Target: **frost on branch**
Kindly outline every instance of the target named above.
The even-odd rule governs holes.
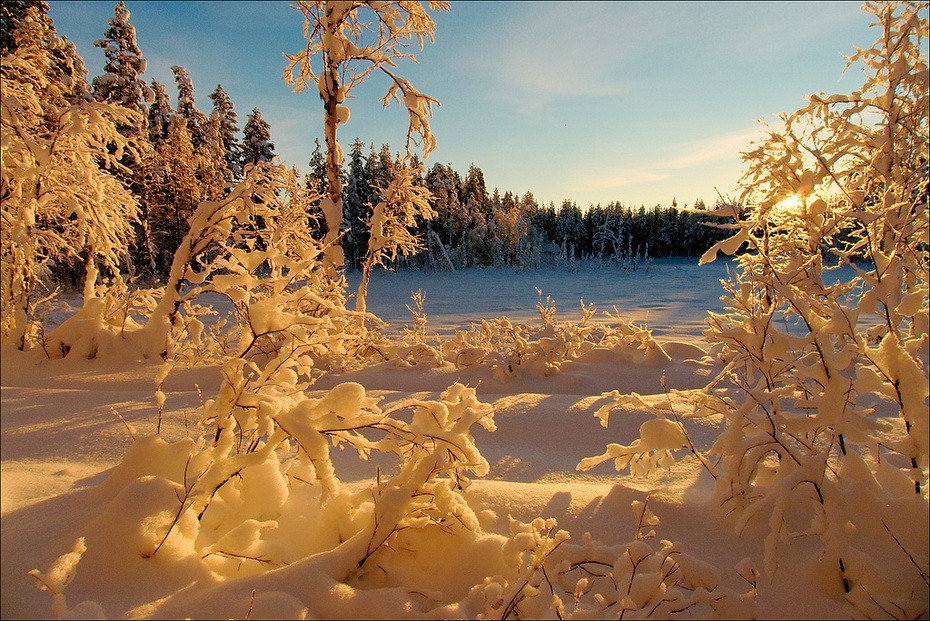
[[[656,533],[643,530],[660,523],[644,503],[635,502],[631,505],[638,522],[634,540],[618,545],[607,545],[594,541],[586,532],[579,543],[572,543],[568,532],[556,529],[556,520],[537,518],[528,524],[510,518],[511,535],[504,545],[503,551],[512,567],[509,578],[502,575],[491,576],[472,589],[468,599],[481,603],[480,618],[521,619],[550,618],[553,612],[558,619],[625,618],[749,618],[755,615],[754,590],[742,595],[724,586],[717,571],[711,566],[685,553],[677,544],[664,540],[659,542],[649,541]]]
[[[389,185],[379,190],[382,199],[374,207],[368,222],[369,234],[368,250],[362,266],[362,277],[356,300],[356,310],[363,313],[366,309],[367,290],[372,270],[396,259],[398,255],[410,255],[422,249],[422,241],[415,235],[416,226],[436,216],[429,203],[430,191],[424,186],[416,183],[422,173],[422,166],[414,166],[405,161],[399,161],[392,166]]]
[[[202,361],[216,362],[235,357],[261,361],[276,357],[282,350],[301,360],[305,380],[325,369],[350,366],[366,356],[375,335],[369,328],[378,321],[371,316],[346,309],[343,277],[332,277],[323,265],[324,247],[309,234],[308,211],[313,198],[285,166],[264,163],[247,169],[245,178],[221,200],[201,202],[190,221],[190,227],[174,256],[168,282],[164,288],[132,291],[111,287],[46,337],[46,346],[51,355],[110,356],[120,352],[135,358],[164,359],[187,363]],[[216,309],[216,296],[227,299],[229,311],[221,316]]]
[[[176,352],[164,350],[165,344],[182,343],[194,354],[219,348],[222,355],[243,358],[273,358],[284,349],[304,363],[335,364],[340,357],[351,359],[364,339],[364,322],[345,308],[343,279],[333,277],[321,266],[325,248],[311,236],[307,222],[311,198],[291,170],[281,165],[262,163],[246,171],[246,177],[223,200],[202,202],[191,219],[191,227],[174,258],[166,292],[144,328],[146,344],[172,358]],[[205,310],[199,300],[212,294],[223,296],[231,304],[232,312],[209,325],[199,318]]]

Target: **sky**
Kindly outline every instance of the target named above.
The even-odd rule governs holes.
[[[401,62],[397,71],[421,91],[440,100],[430,123],[439,143],[425,164],[449,164],[464,177],[472,164],[481,169],[489,190],[530,192],[543,204],[572,200],[582,207],[619,202],[627,206],[692,205],[698,198],[712,204],[720,194],[734,197],[743,167],[740,155],[760,133],[761,121],[777,125],[777,114],[802,108],[806,93],[849,93],[864,82],[858,65],[844,72],[845,58],[857,47],[869,47],[878,35],[859,2],[453,2],[449,12],[435,12],[435,41],[416,53],[418,62]],[[322,105],[315,91],[293,92],[282,79],[286,53],[297,53],[304,45],[301,14],[287,2],[164,2],[126,1],[148,69],[143,77],[164,83],[173,100],[177,97],[170,66],[186,66],[194,83],[198,108],[207,112],[213,108],[208,96],[220,83],[235,103],[240,128],[256,106],[271,126],[272,141],[282,161],[305,172],[316,138],[322,139]],[[404,149],[408,114],[394,103],[384,110],[379,100],[390,84],[377,74],[351,93],[349,123],[340,126],[339,138],[346,151],[356,137],[377,150],[387,143],[396,154]],[[57,32],[74,42],[92,77],[103,73],[104,53],[92,43],[102,37],[116,2],[52,1],[48,4]]]

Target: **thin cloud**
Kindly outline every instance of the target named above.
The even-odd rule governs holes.
[[[514,18],[498,21],[498,27],[486,32],[484,38],[484,70],[499,84],[498,92],[528,108],[536,108],[553,99],[569,97],[587,98],[596,97],[615,97],[628,91],[620,76],[621,57],[630,46],[622,32],[630,27],[627,19],[621,19],[618,5],[578,2],[574,3],[544,3],[527,19],[524,14],[520,23]]]
[[[623,170],[598,174],[589,174],[577,176],[574,180],[574,185],[590,191],[597,191],[621,188],[627,186],[662,181],[670,176],[666,173],[644,170]]]
[[[673,177],[674,173],[684,170],[698,168],[720,160],[737,157],[740,151],[746,150],[752,140],[762,136],[761,128],[753,127],[699,141],[691,141],[674,145],[668,150],[677,154],[672,158],[655,160],[644,165],[632,166],[617,164],[609,169],[592,172],[588,170],[573,175],[573,185],[588,191],[595,191],[615,189],[633,185],[663,181]]]
[[[678,144],[673,146],[671,150],[679,154],[674,157],[661,163],[654,164],[657,168],[678,170],[692,168],[717,160],[736,157],[742,151],[747,150],[753,140],[763,137],[763,131],[761,127],[757,126],[713,137],[709,139]]]

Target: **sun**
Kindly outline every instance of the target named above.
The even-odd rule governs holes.
[[[799,217],[803,215],[805,208],[805,199],[799,195],[792,194],[775,204],[772,208],[773,213],[784,218]]]

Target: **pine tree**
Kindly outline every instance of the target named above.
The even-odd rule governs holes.
[[[197,178],[198,165],[187,124],[182,117],[176,115],[171,119],[165,141],[156,147],[154,155],[146,167],[147,184],[145,190],[144,201],[149,210],[148,215],[154,249],[154,260],[160,273],[166,273],[172,262],[172,258],[188,228],[188,220],[202,198],[201,185]]]
[[[328,194],[328,181],[325,160],[320,142],[318,138],[314,142],[314,148],[309,161],[309,171],[304,179],[304,186],[315,196],[322,197]],[[308,223],[311,233],[314,239],[322,240],[325,236],[327,231],[327,224],[321,208],[321,197],[310,202],[311,217]]]
[[[366,164],[366,167],[374,193],[380,197],[379,192],[390,184],[393,176],[394,158],[392,157],[389,145],[383,144],[379,152],[375,154],[372,144]]]
[[[104,66],[105,73],[93,79],[93,90],[95,98],[99,101],[116,104],[139,113],[143,124],[146,120],[147,104],[154,100],[154,92],[140,76],[146,71],[146,62],[137,44],[135,29],[129,23],[130,13],[121,0],[114,8],[114,17],[108,21],[109,27],[105,32],[104,39],[95,41],[94,45],[103,49],[107,60]],[[145,129],[144,124],[138,127],[122,128],[130,136],[140,135]]]
[[[223,141],[221,121],[219,115],[213,115],[207,121],[203,129],[203,142],[195,153],[195,170],[200,189],[201,200],[219,200],[223,195],[227,186],[227,182],[232,179],[232,173],[227,166],[226,153]]]
[[[178,90],[177,114],[185,121],[195,149],[204,144],[207,121],[206,116],[196,107],[193,83],[186,68],[172,65],[171,69],[174,74]]]
[[[488,196],[483,172],[472,164],[464,181],[461,202],[467,218],[466,228],[463,243],[466,261],[473,265],[489,265],[492,261],[492,250],[489,232],[490,201]]]
[[[148,110],[148,118],[149,140],[153,146],[161,145],[167,137],[169,124],[174,115],[174,111],[171,106],[169,98],[163,85],[156,81],[152,81],[153,101]]]
[[[263,118],[261,113],[256,107],[247,117],[247,121],[243,131],[242,158],[243,166],[271,161],[275,158],[274,145],[270,140],[270,126]]]
[[[51,29],[52,23],[48,15],[49,6],[45,0],[4,0],[0,5],[0,55],[4,56],[10,54],[15,53],[19,46],[17,43],[15,33],[26,18],[30,8],[36,7],[38,19],[43,20],[45,29]]]
[[[562,244],[568,254],[567,258],[577,257],[583,249],[586,235],[586,231],[581,210],[575,202],[565,200],[560,208],[556,220],[556,242]]]
[[[225,91],[219,83],[213,93],[209,96],[214,105],[212,116],[218,117],[220,124],[220,132],[227,168],[230,174],[228,181],[242,179],[242,147],[237,138],[239,130],[237,123],[237,115],[234,110],[234,105]]]
[[[467,218],[461,204],[462,180],[456,171],[449,166],[436,163],[427,174],[425,181],[432,197],[430,203],[437,216],[432,222],[433,229],[439,237],[441,241],[450,250],[457,248],[461,245],[464,233],[467,228]]]
[[[362,153],[363,143],[357,138],[353,143],[350,153],[349,170],[345,187],[343,203],[344,207],[344,225],[347,232],[343,243],[346,253],[348,268],[359,269],[361,261],[367,251],[369,235],[366,224],[370,218],[375,200],[375,196],[365,159]]]
[[[21,47],[41,49],[44,57],[42,62],[47,62],[47,70],[50,83],[55,85],[54,89],[45,88],[39,100],[50,109],[56,109],[62,105],[83,103],[91,99],[90,90],[86,78],[87,71],[73,44],[65,37],[59,37],[48,14],[49,7],[45,1],[26,0],[14,2],[3,2],[0,6],[4,43],[3,55],[12,54]]]

